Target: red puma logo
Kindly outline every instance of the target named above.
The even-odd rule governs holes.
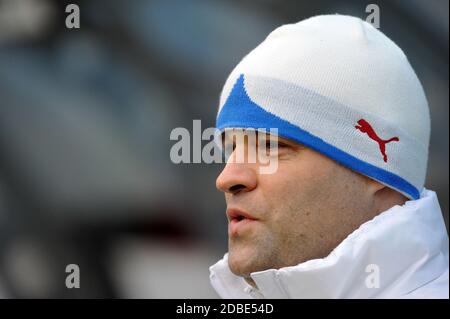
[[[399,141],[399,137],[393,137],[387,140],[384,140],[379,137],[376,133],[372,127],[366,120],[362,119],[361,119],[356,122],[360,125],[354,127],[364,133],[366,133],[372,139],[376,141],[379,145],[380,150],[383,156],[384,162],[387,162],[387,156],[385,152],[385,144],[386,144],[393,141]]]

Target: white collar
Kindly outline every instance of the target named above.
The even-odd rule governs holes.
[[[363,224],[343,241],[325,258],[306,261],[295,266],[278,269],[271,269],[252,273],[251,277],[258,286],[258,290],[254,289],[242,278],[233,274],[228,267],[228,254],[214,265],[210,267],[211,284],[222,298],[383,298],[400,297],[413,291],[442,275],[448,268],[448,237],[436,193],[424,188],[419,199],[407,201],[403,206],[396,205]],[[369,288],[366,282],[374,268],[366,268],[370,265],[377,265],[379,272],[379,288]]]

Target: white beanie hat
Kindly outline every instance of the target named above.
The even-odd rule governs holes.
[[[278,135],[298,142],[325,155],[343,165],[382,183],[398,191],[411,199],[419,198],[425,181],[430,133],[430,119],[428,105],[423,89],[405,54],[396,44],[370,24],[355,17],[339,15],[323,15],[310,18],[295,24],[285,25],[276,29],[238,64],[229,76],[222,91],[216,125],[218,129],[233,128],[278,129]]]

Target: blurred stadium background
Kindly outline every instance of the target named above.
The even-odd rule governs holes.
[[[380,28],[404,49],[424,86],[431,107],[432,129],[430,154],[426,187],[437,192],[448,225],[449,197],[449,95],[448,70],[449,1],[359,1],[191,0],[120,1],[0,0],[0,297],[47,298],[216,298],[209,284],[208,267],[221,257],[228,247],[224,197],[215,190],[215,178],[223,166],[216,164],[172,165],[169,156],[171,130],[176,127],[192,128],[192,119],[202,119],[202,128],[213,126],[221,88],[228,74],[237,62],[272,30],[281,24],[292,23],[317,14],[336,13],[366,17],[365,7],[370,3],[377,3],[381,11]],[[65,6],[76,2],[81,8],[81,29],[65,29]],[[73,263],[78,264],[81,271],[81,289],[67,289],[65,267]]]

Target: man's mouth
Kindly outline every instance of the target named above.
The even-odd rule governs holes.
[[[257,219],[248,213],[240,210],[238,209],[227,209],[227,216],[229,221],[229,225],[228,230],[229,236],[233,236],[243,232],[244,231],[253,224],[259,220]]]

